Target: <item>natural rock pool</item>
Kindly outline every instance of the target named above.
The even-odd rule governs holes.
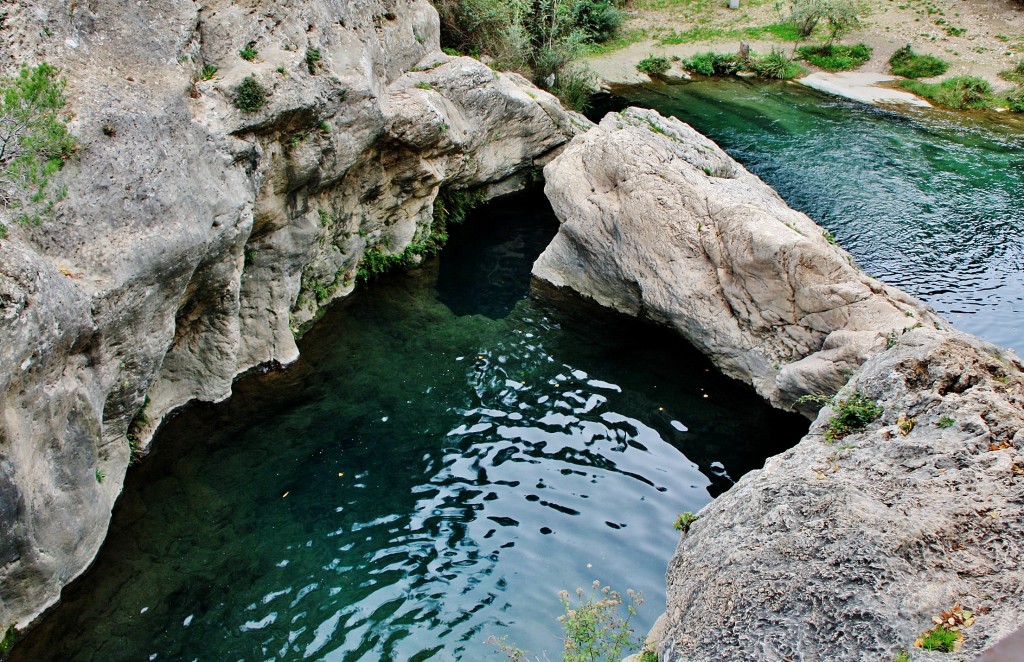
[[[674,86],[656,85],[615,89],[619,97],[598,110],[621,109],[626,102],[659,110],[664,115],[675,115],[709,137],[780,193],[787,202],[829,230],[865,271],[926,301],[961,329],[1024,354],[1024,120],[1018,116],[925,109],[891,111],[835,98],[789,83],[721,79]]]
[[[153,443],[154,452],[130,473],[106,543],[93,569],[65,593],[64,603],[15,649],[14,660],[277,660],[310,658],[335,660],[502,659],[485,638],[500,635],[535,653],[560,656],[559,591],[601,582],[645,593],[637,631],[645,632],[664,607],[664,573],[678,536],[671,526],[678,513],[697,510],[743,474],[800,439],[807,422],[772,410],[749,389],[725,378],[670,333],[550,293],[530,295],[529,267],[558,227],[540,192],[496,200],[457,230],[442,256],[419,269],[382,278],[331,310],[301,342],[302,359],[286,370],[242,379],[227,403],[192,407],[166,424]]]
[[[286,370],[244,378],[225,404],[194,406],[163,426],[150,456],[130,472],[107,542],[91,572],[65,592],[64,603],[15,649],[12,660],[91,660],[482,659],[495,650],[482,641],[500,635],[536,654],[560,655],[557,590],[588,585],[593,580],[646,593],[637,628],[643,632],[663,608],[664,571],[678,535],[670,525],[679,512],[698,509],[744,473],[799,439],[807,423],[769,410],[751,391],[723,378],[672,335],[547,292],[529,293],[529,267],[556,231],[549,209],[536,192],[498,201],[478,211],[440,257],[413,271],[384,277],[334,307],[301,342],[302,358]],[[1012,119],[985,122],[942,112],[899,114],[835,100],[789,86],[722,81],[676,87],[621,90],[631,100],[678,116],[716,140],[793,204],[830,230],[868,272],[919,295],[964,329],[1024,352],[1024,137]]]

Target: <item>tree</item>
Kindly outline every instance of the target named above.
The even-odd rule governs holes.
[[[797,27],[797,45],[808,38],[820,24],[825,23],[828,31],[827,43],[830,45],[861,26],[863,17],[867,15],[867,8],[855,0],[794,0],[791,5],[789,20]]]
[[[35,67],[23,65],[17,76],[0,78],[0,211],[17,210],[19,222],[39,223],[39,214],[52,208],[52,202],[46,200],[46,189],[52,177],[74,153],[77,147],[60,114],[66,103],[64,96],[65,81],[58,76],[58,71],[45,62]],[[0,233],[6,233],[6,229],[0,224]]]

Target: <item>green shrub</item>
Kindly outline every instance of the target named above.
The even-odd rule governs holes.
[[[797,399],[796,404],[811,403],[831,406],[833,414],[827,423],[824,438],[827,442],[833,442],[855,432],[863,429],[883,413],[883,409],[872,400],[855,391],[849,398],[842,400],[821,395],[808,395]]]
[[[658,662],[657,655],[654,651],[645,650],[641,653],[640,662]]]
[[[889,61],[890,70],[893,74],[912,79],[937,76],[946,72],[948,68],[948,63],[932,55],[920,55],[915,53],[909,44],[894,52]]]
[[[1024,83],[1024,60],[1020,61],[1014,68],[999,72],[999,76],[1007,81],[1019,83]]]
[[[554,81],[549,90],[558,97],[567,108],[580,112],[585,111],[589,106],[594,88],[594,74],[588,69],[581,66],[573,66],[560,69],[555,75]]]
[[[254,42],[251,42],[239,51],[239,56],[243,59],[250,62],[255,60],[258,56],[258,51],[254,47]]]
[[[244,112],[255,112],[264,106],[266,102],[266,89],[251,75],[244,79],[236,88],[234,102],[235,106]]]
[[[819,68],[829,71],[843,71],[855,69],[871,58],[872,48],[865,44],[859,43],[854,45],[845,45],[827,44],[801,47],[796,51],[800,58]]]
[[[74,154],[78,148],[77,143],[68,131],[62,113],[66,101],[63,95],[66,81],[58,76],[58,70],[43,62],[34,68],[24,65],[16,76],[0,78],[0,208],[18,209],[17,221],[28,224],[39,224],[42,216],[52,212],[53,202],[47,199],[46,190],[52,178]],[[6,237],[6,227],[1,232]]]
[[[696,54],[684,60],[683,65],[688,71],[707,76],[718,76],[734,74],[741,69],[741,64],[735,55],[706,52]]]
[[[770,54],[763,56],[756,56],[752,55],[748,63],[751,69],[760,77],[773,79],[788,80],[807,73],[805,69],[791,58],[780,51],[774,50]]]
[[[667,58],[663,56],[655,56],[651,55],[643,59],[636,65],[636,69],[640,72],[651,76],[655,76],[666,73],[671,68],[671,64]]]
[[[929,651],[954,652],[956,643],[959,635],[957,631],[949,630],[942,625],[938,625],[923,636],[921,643],[921,648]]]
[[[606,0],[579,2],[576,6],[575,22],[586,36],[586,40],[591,42],[602,43],[612,39],[617,35],[624,20],[624,15],[620,9]]]
[[[1024,113],[1024,85],[1008,93],[1005,98],[1007,106],[1011,112]]]
[[[977,109],[989,107],[992,101],[992,89],[990,84],[983,79],[972,76],[963,76],[949,79],[936,84],[931,84],[913,80],[902,81],[901,85],[906,89],[939,105],[954,109]]]

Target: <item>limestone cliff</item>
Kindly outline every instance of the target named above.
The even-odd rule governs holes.
[[[802,441],[710,503],[679,544],[668,571],[667,618],[658,656],[664,660],[884,660],[911,646],[939,615],[959,604],[974,610],[978,620],[964,631],[963,654],[979,652],[1024,623],[1024,543],[1019,527],[1024,511],[1024,370],[1013,354],[955,330],[923,303],[864,274],[809,218],[789,208],[771,189],[686,124],[646,110],[628,109],[578,137],[545,169],[546,191],[561,222],[559,233],[533,267],[535,275],[558,286],[569,287],[611,307],[674,327],[729,374],[750,384],[774,403],[792,407],[801,395],[859,395],[878,404],[882,413],[864,429],[829,442],[826,432],[836,411],[825,406]],[[916,650],[912,659],[930,659]]]
[[[215,401],[228,397],[234,377],[254,367],[296,359],[295,332],[331,300],[351,292],[363,256],[397,254],[428,241],[438,188],[479,189],[484,196],[512,190],[587,122],[517,75],[494,72],[478,62],[440,53],[438,17],[426,0],[252,0],[247,2],[22,0],[0,6],[0,68],[9,73],[22,63],[49,62],[61,68],[82,152],[59,175],[68,192],[53,217],[33,229],[4,219],[12,234],[0,243],[0,628],[28,623],[59,596],[60,589],[87,567],[100,545],[129,463],[167,413],[193,399]],[[244,113],[233,102],[238,84],[251,75],[269,92],[266,106]],[[219,67],[212,78],[200,75],[204,64]],[[249,61],[238,55],[247,46],[258,54]]]

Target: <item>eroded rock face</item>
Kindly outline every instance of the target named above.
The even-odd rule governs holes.
[[[668,571],[667,625],[658,650],[662,660],[889,660],[934,625],[932,619],[958,603],[977,612],[977,622],[965,631],[963,654],[979,652],[1024,623],[1024,537],[1021,532],[1024,503],[1024,369],[1013,353],[954,330],[922,303],[863,274],[807,217],[788,208],[770,188],[687,125],[646,110],[630,109],[576,139],[545,169],[546,191],[563,226],[533,268],[536,276],[559,286],[570,287],[606,305],[674,327],[728,373],[751,384],[774,403],[789,407],[803,394],[861,394],[881,406],[882,414],[865,429],[828,444],[823,437],[834,412],[826,406],[799,445],[767,462],[705,508],[679,544]],[[915,648],[913,659],[932,659]]]
[[[295,333],[333,299],[351,293],[359,265],[367,250],[389,255],[426,240],[431,233],[432,207],[440,187],[479,189],[485,196],[513,190],[587,122],[517,75],[496,73],[474,60],[441,54],[437,15],[426,0],[206,2],[100,0],[75,3],[38,0],[7,3],[0,10],[0,70],[45,60],[61,68],[82,154],[66,166],[57,185],[68,186],[55,218],[34,229],[3,219],[12,235],[0,243],[0,634],[10,623],[23,626],[58,597],[61,587],[84,570],[100,546],[131,455],[129,433],[142,448],[165,414],[193,399],[215,401],[228,397],[234,377],[255,366],[296,359]],[[267,104],[255,112],[241,112],[233,103],[236,87],[251,75],[268,91]],[[201,79],[204,63],[219,67],[213,79]],[[238,56],[248,44],[259,52],[252,62]]]
[[[678,120],[662,118],[656,111],[633,109],[606,116],[599,126],[577,139],[545,169],[546,192],[561,222],[560,232],[534,265],[534,275],[557,286],[569,287],[610,307],[672,326],[729,375],[750,383],[775,405],[791,406],[802,394],[833,394],[874,350],[885,347],[889,334],[901,335],[913,327],[945,328],[946,323],[920,302],[863,274],[845,251],[830,243],[813,221],[788,207],[771,188],[734,161],[712,142]]]

